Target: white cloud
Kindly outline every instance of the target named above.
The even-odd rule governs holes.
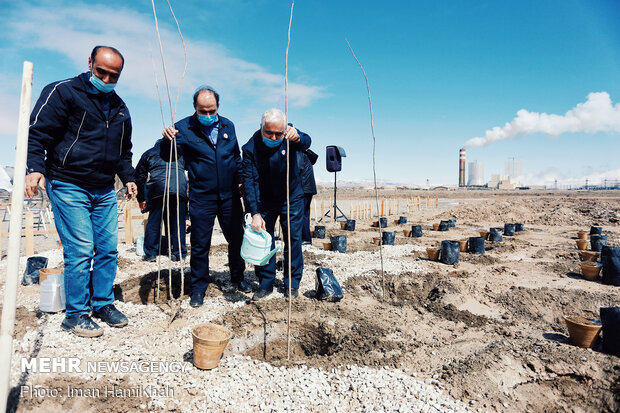
[[[465,147],[485,146],[491,143],[502,140],[513,139],[535,133],[542,133],[554,136],[569,132],[584,132],[590,134],[598,132],[620,132],[620,104],[613,104],[608,92],[596,92],[588,94],[586,102],[580,103],[563,115],[532,112],[522,109],[517,112],[517,117],[502,127],[497,126],[485,132],[485,136],[472,138],[465,143]]]
[[[6,29],[17,42],[57,52],[69,58],[79,70],[87,70],[87,55],[95,44],[115,45],[123,54],[127,62],[119,84],[120,92],[157,99],[149,44],[152,50],[163,99],[167,103],[167,97],[152,14],[138,12],[127,9],[75,2],[66,7],[48,6],[24,6],[16,14],[29,16],[28,20],[14,20]],[[192,93],[197,85],[207,83],[216,87],[227,100],[253,99],[266,104],[277,104],[283,101],[284,89],[284,75],[271,73],[259,65],[236,57],[224,46],[220,44],[192,39],[185,36],[189,58],[189,62],[182,92],[186,96]],[[175,26],[167,23],[170,19],[168,10],[162,7],[158,12],[159,25],[165,56],[172,97],[175,98],[184,63],[183,49]],[[322,87],[291,82],[289,78],[289,101],[292,106],[301,107],[306,106],[323,96]],[[104,25],[101,16],[106,16]]]

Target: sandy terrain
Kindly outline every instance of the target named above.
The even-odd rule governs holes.
[[[157,263],[142,263],[131,246],[119,245],[119,266],[115,289],[119,308],[131,318],[129,326],[121,330],[104,327],[105,335],[98,339],[77,338],[60,330],[63,313],[48,314],[38,311],[39,286],[20,286],[12,374],[12,408],[21,411],[79,410],[84,411],[283,411],[455,411],[612,412],[620,410],[620,359],[601,352],[600,344],[592,350],[571,346],[563,316],[573,314],[597,320],[599,307],[620,305],[620,288],[582,279],[575,242],[577,231],[600,223],[611,245],[620,245],[620,192],[538,192],[450,191],[430,194],[442,199],[442,208],[407,213],[408,225],[395,225],[391,216],[387,230],[397,232],[395,245],[382,247],[384,277],[382,281],[379,248],[371,242],[379,230],[371,227],[371,220],[357,221],[356,232],[341,231],[339,223],[327,223],[327,235],[348,235],[346,254],[322,250],[322,239],[304,248],[305,269],[300,298],[292,302],[291,359],[286,361],[287,303],[280,290],[258,304],[247,302],[251,294],[239,294],[228,283],[225,240],[215,233],[211,255],[212,282],[203,308],[189,308],[188,298],[167,304],[169,260],[162,258],[162,279],[157,300]],[[22,372],[21,358],[79,357],[82,367],[89,361],[179,361],[184,372],[83,372],[48,373]],[[456,240],[478,235],[478,231],[509,222],[523,222],[526,230],[499,243],[488,243],[485,255],[461,253],[460,262],[451,266],[427,260],[425,249],[445,239]],[[206,371],[193,368],[191,328],[209,320],[230,328],[234,334],[217,369]],[[336,304],[314,300],[315,270],[319,266],[332,268],[345,291],[345,298]],[[67,388],[133,387],[148,384],[169,390],[167,394],[134,395],[130,397],[67,395]],[[37,253],[50,257],[50,267],[60,264],[61,254],[49,240],[36,243]],[[337,195],[343,200],[372,199],[372,191],[344,189]],[[444,233],[430,230],[432,223],[452,218],[457,220],[457,226]],[[402,230],[421,223],[425,234],[422,238],[404,238]],[[180,269],[172,270],[172,296],[180,294]],[[40,389],[61,388],[59,397],[28,391],[38,384]],[[422,193],[382,190],[382,197],[406,197]],[[248,266],[245,274],[256,285],[253,269]],[[189,270],[185,268],[185,294],[189,292]],[[6,258],[0,264],[2,274],[6,268]]]

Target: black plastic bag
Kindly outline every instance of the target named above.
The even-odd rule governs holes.
[[[322,267],[316,269],[317,276],[316,281],[316,299],[334,302],[340,301],[343,297],[343,292],[331,269]]]
[[[601,253],[601,262],[603,266],[602,273],[602,283],[611,285],[620,286],[620,247],[616,246],[602,246]]]
[[[22,285],[39,284],[39,269],[47,267],[48,258],[41,256],[32,256],[27,259],[26,268],[22,281]]]
[[[620,307],[602,307],[600,310],[600,316],[602,325],[603,337],[602,343],[603,351],[606,353],[620,356]]]

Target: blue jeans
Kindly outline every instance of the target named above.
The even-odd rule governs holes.
[[[56,228],[63,246],[64,262],[64,278],[66,301],[66,316],[70,317],[90,313],[91,309],[98,310],[102,307],[114,303],[113,285],[117,267],[117,205],[115,192],[113,186],[103,189],[86,189],[73,184],[56,180],[47,181],[47,190],[53,210]],[[92,276],[89,270],[93,261]]]

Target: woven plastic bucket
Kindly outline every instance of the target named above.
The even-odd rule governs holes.
[[[581,268],[583,278],[590,281],[594,281],[598,279],[602,266],[603,265],[591,262],[589,262],[579,264]]]
[[[426,248],[426,251],[428,255],[429,260],[432,261],[437,261],[439,260],[440,248]]]
[[[192,331],[193,343],[193,362],[196,367],[202,369],[212,369],[218,366],[219,362],[232,334],[227,328],[211,323],[207,323],[196,326]]]
[[[564,316],[569,332],[570,340],[572,344],[583,348],[592,348],[596,343],[600,331],[602,327],[601,325],[579,316]]]

